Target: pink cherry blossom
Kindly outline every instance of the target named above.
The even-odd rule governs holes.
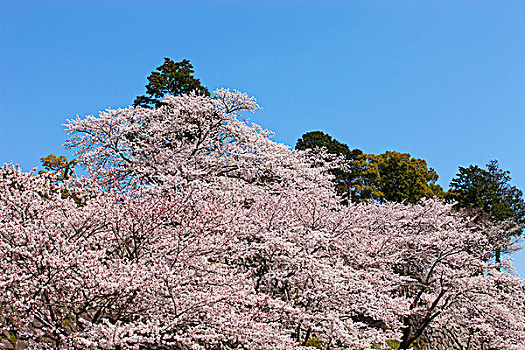
[[[406,348],[429,328],[456,327],[464,330],[466,341],[485,349],[522,349],[525,345],[525,330],[523,281],[512,273],[512,263],[507,261],[502,272],[486,258],[493,248],[484,228],[440,200],[428,199],[415,206],[395,203],[344,204],[334,191],[329,169],[340,161],[324,154],[292,150],[271,140],[272,133],[246,121],[244,113],[259,109],[254,99],[237,91],[217,90],[214,98],[190,95],[166,98],[166,104],[158,109],[131,108],[105,111],[98,115],[68,121],[67,130],[73,135],[67,142],[90,175],[59,183],[44,174],[26,173],[9,164],[0,169],[0,328],[33,349],[300,349],[314,346],[325,349],[388,349],[390,341],[398,340]]]

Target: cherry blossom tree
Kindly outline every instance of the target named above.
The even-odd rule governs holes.
[[[3,170],[2,197],[2,300],[7,329],[19,339],[27,340],[32,347],[121,348],[147,347],[156,348],[180,348],[233,347],[237,344],[249,343],[254,348],[286,347],[293,342],[271,318],[297,312],[292,309],[287,310],[283,303],[251,292],[250,280],[241,272],[224,264],[223,252],[233,234],[227,225],[232,218],[215,203],[199,198],[197,190],[178,194],[133,191],[129,193],[98,192],[85,194],[89,199],[80,207],[70,198],[65,198],[43,177],[34,177],[11,167]]]
[[[52,175],[27,173],[6,164],[0,174],[0,326],[12,336],[12,342],[23,342],[31,348],[116,349],[292,349],[315,347],[325,349],[367,349],[408,348],[431,327],[456,326],[467,330],[465,342],[484,349],[522,349],[525,343],[525,310],[522,280],[513,275],[510,261],[503,266],[488,263],[486,257],[493,249],[483,227],[439,200],[428,200],[415,205],[388,203],[344,204],[334,191],[329,169],[339,160],[323,155],[294,150],[271,140],[272,133],[246,121],[245,113],[259,109],[254,99],[236,91],[217,90],[214,97],[184,96],[168,97],[159,109],[130,108],[104,111],[97,117],[75,118],[66,125],[72,136],[67,145],[77,150],[78,163],[87,167],[90,177],[54,181]]]
[[[260,229],[272,224],[266,213],[254,214],[263,208],[256,203],[249,209],[234,197],[210,198],[211,193],[196,184],[183,190],[151,188],[129,191],[101,191],[85,184],[71,183],[69,189],[42,176],[36,177],[13,168],[4,168],[2,188],[2,290],[6,328],[18,339],[25,340],[33,347],[118,348],[234,348],[245,347],[257,349],[294,348],[309,344],[314,335],[321,341],[332,341],[341,346],[369,345],[395,334],[390,330],[356,330],[357,324],[340,316],[336,308],[328,321],[323,311],[334,295],[325,290],[325,283],[338,283],[354,290],[360,286],[372,292],[367,283],[355,278],[351,286],[344,279],[345,274],[330,270],[330,256],[316,260],[294,230],[273,235]],[[78,193],[79,189],[85,191],[82,204],[63,194],[65,190]],[[298,216],[294,223],[299,231],[311,223],[303,222],[307,217]],[[265,255],[272,249],[278,251],[276,259]],[[292,253],[303,250],[301,258]]]
[[[241,179],[248,183],[265,184],[291,180],[303,186],[308,181],[316,183],[316,187],[325,185],[326,176],[322,176],[323,167],[303,167],[308,163],[304,152],[291,152],[287,146],[273,142],[270,138],[274,134],[254,124],[248,126],[241,112],[253,112],[260,108],[255,100],[242,93],[223,89],[215,91],[215,98],[200,96],[167,96],[164,105],[154,110],[143,108],[131,108],[105,111],[97,117],[89,116],[83,119],[70,120],[66,128],[74,136],[67,141],[67,146],[76,149],[79,161],[86,165],[91,174],[103,180],[106,184],[122,184],[137,183],[142,184],[177,183],[199,179],[212,181],[218,177]]]

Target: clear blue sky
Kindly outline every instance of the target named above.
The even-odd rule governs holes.
[[[37,166],[40,158],[50,153],[70,155],[61,146],[66,136],[62,126],[66,118],[94,113],[108,107],[126,107],[143,91],[147,76],[168,57],[177,60],[190,58],[201,81],[212,89],[223,87],[237,88],[257,97],[263,109],[252,120],[276,132],[276,140],[292,146],[305,131],[322,130],[353,147],[357,147],[368,153],[381,153],[387,150],[406,152],[425,160],[440,174],[440,183],[446,188],[459,167],[474,164],[484,165],[491,159],[498,159],[504,169],[510,169],[514,185],[525,189],[524,137],[525,121],[525,1],[474,1],[421,0],[303,1],[47,1],[0,0],[0,162],[17,162],[26,170]],[[525,251],[515,255],[520,273],[525,277]]]

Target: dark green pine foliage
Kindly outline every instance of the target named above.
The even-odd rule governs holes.
[[[313,131],[304,134],[299,138],[294,149],[301,150],[323,148],[330,154],[341,156],[349,163],[364,153],[358,149],[351,150],[346,144],[340,142],[329,135],[321,131]],[[332,172],[335,178],[337,192],[345,197],[349,197],[353,200],[356,200],[352,196],[352,183],[355,176],[348,171],[345,171],[341,169],[333,169]]]
[[[200,80],[193,76],[194,71],[192,65],[189,60],[185,59],[179,62],[175,62],[168,58],[164,58],[164,64],[156,68],[156,71],[152,72],[147,78],[149,83],[146,86],[146,95],[138,96],[132,105],[150,108],[159,108],[162,104],[162,98],[166,95],[170,95],[177,96],[185,94],[194,93],[198,95],[210,96],[209,90],[201,84]]]
[[[509,219],[519,224],[524,223],[525,219],[525,204],[522,191],[514,186],[510,185],[511,178],[509,171],[505,171],[499,168],[498,160],[493,160],[486,165],[487,169],[483,169],[476,165],[472,165],[467,168],[459,167],[459,171],[455,178],[450,182],[450,190],[447,197],[457,202],[457,207],[466,208],[476,208],[496,219],[501,220]]]
[[[345,144],[340,142],[329,135],[321,131],[312,131],[304,134],[299,138],[296,144],[295,148],[299,150],[313,149],[322,147],[326,149],[328,153],[336,155],[342,155],[346,159],[350,160],[363,153],[361,150],[357,149],[352,150]]]
[[[517,236],[522,234],[522,230],[525,224],[525,204],[522,191],[514,186],[510,185],[511,178],[509,171],[500,169],[497,160],[492,160],[486,166],[486,170],[476,165],[471,165],[467,168],[459,167],[459,171],[455,178],[453,178],[450,184],[450,189],[447,194],[447,198],[456,202],[456,207],[473,210],[481,213],[480,218],[492,220],[497,222],[510,221],[510,225],[507,232],[503,232],[502,243],[507,238]],[[502,249],[497,248],[495,252],[495,261],[499,263]]]

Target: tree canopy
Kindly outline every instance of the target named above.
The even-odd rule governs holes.
[[[463,208],[475,208],[479,209],[484,213],[498,220],[503,220],[510,219],[517,224],[522,224],[525,219],[525,203],[523,199],[523,192],[516,187],[510,184],[511,178],[509,171],[501,169],[497,160],[492,160],[486,166],[486,170],[476,165],[471,165],[467,167],[459,167],[459,173],[451,180],[450,187],[450,191],[447,196],[457,202],[457,206]]]
[[[370,155],[370,165],[378,169],[379,177],[377,186],[382,195],[380,199],[386,201],[416,203],[423,198],[443,197],[444,193],[442,188],[436,183],[438,176],[434,169],[428,167],[425,160],[414,158],[410,154],[388,151],[384,153],[376,156]]]
[[[456,203],[456,208],[468,210],[477,217],[478,221],[491,221],[487,233],[495,243],[494,259],[496,263],[501,263],[501,252],[510,251],[515,249],[512,238],[521,235],[525,222],[525,204],[522,191],[516,187],[510,184],[511,179],[509,171],[501,169],[497,160],[492,160],[486,166],[486,170],[474,164],[467,167],[459,167],[459,172],[451,181],[447,198]],[[494,230],[495,226],[499,229]]]
[[[139,106],[151,108],[159,107],[162,103],[163,97],[166,95],[178,96],[184,94],[194,93],[197,95],[210,96],[208,89],[202,85],[199,79],[193,76],[194,71],[192,65],[189,60],[185,59],[179,62],[175,62],[169,58],[165,58],[164,63],[148,76],[148,83],[146,86],[146,95],[137,96],[133,104],[135,106]]]
[[[437,183],[438,176],[434,169],[428,167],[425,160],[414,158],[409,154],[389,151],[379,155],[365,154],[359,149],[352,150],[345,144],[320,131],[305,133],[296,143],[296,149],[309,149],[324,148],[328,153],[338,155],[343,157],[345,161],[340,167],[335,169],[337,187],[340,193],[344,193],[355,202],[374,200],[382,202],[387,201],[416,203],[423,198],[443,197],[444,193],[442,189]]]
[[[0,168],[0,347],[40,349],[252,350],[357,349],[408,349],[432,330],[451,330],[457,343],[478,349],[520,350],[525,347],[525,292],[522,279],[514,275],[511,261],[500,269],[485,258],[498,246],[465,212],[453,209],[453,204],[431,197],[437,176],[426,163],[407,154],[389,152],[376,156],[353,150],[320,132],[301,138],[306,145],[325,144],[315,151],[295,150],[271,140],[273,133],[247,121],[242,114],[259,110],[256,99],[236,90],[218,89],[213,98],[204,94],[167,95],[155,108],[135,107],[105,110],[96,116],[76,117],[65,125],[71,137],[65,142],[88,173],[80,178],[67,171],[75,164],[62,157],[49,156],[42,161],[53,174],[26,172],[10,164]],[[354,196],[368,203],[343,202],[340,184],[346,184]],[[496,169],[497,181],[505,181],[507,174]],[[376,192],[366,193],[364,185]]]
[[[351,150],[346,144],[340,142],[329,135],[321,131],[311,131],[313,132],[308,132],[302,135],[298,140],[295,147],[296,149],[301,150],[320,148],[325,148],[328,153],[343,156],[347,160],[351,160],[364,152],[358,149]]]

